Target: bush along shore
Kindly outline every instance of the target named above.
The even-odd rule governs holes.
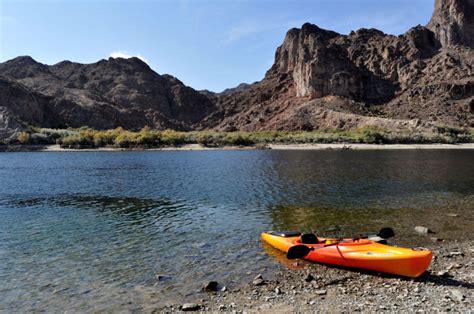
[[[72,149],[88,149],[108,147],[112,148],[135,149],[143,149],[167,147],[178,147],[190,144],[199,144],[206,147],[238,146],[264,148],[266,144],[324,144],[333,143],[362,144],[431,144],[436,143],[445,144],[474,143],[474,128],[437,127],[428,131],[410,130],[399,130],[393,131],[371,126],[348,130],[329,129],[314,131],[268,131],[246,132],[224,132],[207,130],[203,131],[193,131],[185,132],[170,130],[156,130],[146,127],[138,131],[132,131],[121,128],[106,130],[96,130],[84,127],[77,129],[52,129],[31,127],[22,132],[14,139],[2,145],[50,145],[59,144],[61,148]]]

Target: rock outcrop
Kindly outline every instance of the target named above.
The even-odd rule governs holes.
[[[48,115],[48,106],[50,99],[40,94],[33,92],[19,83],[0,76],[0,139],[7,139],[18,133],[26,124],[33,125],[41,125],[51,127],[56,126],[51,123],[55,117]]]
[[[344,35],[307,23],[301,27],[289,30],[282,44],[276,51],[274,64],[267,72],[263,80],[252,84],[243,84],[220,93],[194,90],[170,75],[159,75],[138,58],[102,60],[92,64],[82,64],[66,61],[50,66],[39,63],[29,57],[20,57],[0,64],[0,97],[0,130],[5,134],[29,124],[48,127],[78,127],[86,125],[98,129],[119,127],[137,129],[148,126],[160,129],[171,128],[181,130],[203,129],[234,130],[311,130],[325,128],[345,129],[367,125],[380,125],[388,128],[411,127],[434,124],[469,127],[474,125],[474,0],[436,0],[433,17],[427,26],[415,26],[400,36],[389,35],[375,29],[362,29]]]
[[[427,27],[434,32],[442,46],[465,45],[474,48],[474,0],[436,0],[434,13],[432,18]]]

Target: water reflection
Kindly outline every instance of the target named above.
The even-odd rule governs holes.
[[[272,219],[275,230],[298,230],[315,233],[322,236],[339,237],[352,237],[367,233],[376,234],[381,228],[389,226],[396,230],[397,237],[391,240],[400,245],[419,245],[432,243],[428,237],[421,237],[414,232],[414,225],[428,225],[432,230],[436,230],[436,236],[445,239],[458,239],[466,237],[466,230],[473,230],[474,210],[459,210],[463,207],[449,206],[442,210],[430,207],[423,209],[414,210],[410,208],[398,209],[353,209],[349,211],[339,208],[326,209],[320,208],[297,206],[275,206],[272,211]],[[474,208],[474,197],[464,203],[465,208]],[[448,216],[447,213],[458,213],[457,217]]]

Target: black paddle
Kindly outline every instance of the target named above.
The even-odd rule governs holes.
[[[326,247],[336,245],[341,243],[341,241],[337,241],[337,242],[325,245],[321,247],[313,248],[315,247],[309,247],[305,245],[298,245],[290,247],[290,248],[287,254],[287,258],[289,259],[293,259],[302,258],[306,256],[312,251]],[[386,227],[388,228],[382,228],[376,236],[381,237],[379,238],[387,239],[393,237],[395,234],[393,230],[393,229]],[[357,240],[365,238],[369,238],[368,236],[366,237],[353,238],[352,240]]]
[[[392,228],[386,227],[384,228],[382,228],[376,236],[380,237],[381,238],[386,239],[391,238],[395,236],[394,230]]]

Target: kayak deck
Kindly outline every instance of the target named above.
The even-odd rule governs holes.
[[[421,251],[417,251],[412,249],[395,247],[374,242],[366,239],[356,240],[347,239],[336,245],[326,246],[326,243],[331,243],[336,239],[318,238],[318,244],[302,244],[299,236],[293,236],[285,237],[272,233],[264,232],[261,236],[263,240],[270,245],[284,252],[288,252],[289,248],[296,245],[305,245],[314,249],[304,258],[310,261],[339,266],[369,270],[414,278],[424,273],[430,264],[432,257],[432,252],[427,250]]]

